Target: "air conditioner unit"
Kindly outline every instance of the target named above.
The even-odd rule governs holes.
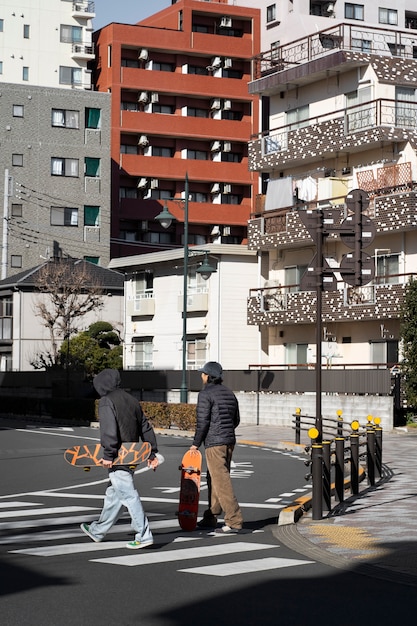
[[[224,61],[224,67],[227,68],[231,68],[232,66],[232,59],[230,58],[225,58]]]
[[[221,142],[217,140],[215,141],[213,141],[211,145],[211,151],[213,152],[217,152],[221,150]]]
[[[139,60],[146,61],[147,61],[149,57],[148,50],[144,48],[144,49],[141,50],[138,56]]]
[[[217,56],[212,59],[211,67],[215,69],[221,67],[222,63],[222,61],[221,57]]]
[[[220,110],[221,106],[221,100],[218,98],[216,98],[211,101],[211,109],[214,110]]]
[[[220,184],[218,183],[213,183],[211,187],[210,192],[214,194],[219,193],[220,193]]]
[[[231,28],[232,26],[232,18],[228,16],[223,16],[220,21],[220,27],[225,28]]]
[[[148,185],[148,179],[143,177],[139,179],[138,178],[137,187],[137,188],[142,189],[146,188]]]
[[[141,135],[138,140],[138,145],[144,147],[148,146],[149,145],[149,141],[147,136],[145,135]]]
[[[223,187],[223,193],[226,194],[230,194],[232,190],[232,188],[231,184],[224,184]]]
[[[223,151],[226,152],[230,152],[231,150],[231,142],[225,141],[223,144]]]
[[[231,110],[232,106],[231,100],[224,100],[223,107],[224,110]]]
[[[159,185],[159,180],[157,179],[151,179],[150,185],[151,189],[157,189]]]
[[[325,13],[329,14],[333,14],[335,10],[334,3],[328,3],[324,8]]]
[[[219,225],[214,225],[212,229],[210,234],[212,235],[216,235],[220,234],[220,229]]]
[[[231,227],[229,226],[223,226],[223,236],[230,236],[231,232]]]
[[[149,94],[145,91],[142,92],[141,91],[138,97],[138,102],[143,104],[147,103],[149,99],[148,95]]]
[[[152,103],[156,103],[159,102],[159,94],[155,92],[151,94],[151,101]]]

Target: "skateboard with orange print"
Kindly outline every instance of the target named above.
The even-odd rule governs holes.
[[[196,528],[198,511],[201,478],[202,456],[198,450],[192,451],[188,450],[184,455],[179,469],[181,472],[178,517],[179,523],[181,528],[186,531],[191,531]]]
[[[67,462],[74,466],[83,468],[85,471],[89,471],[92,467],[102,467],[102,447],[100,443],[88,444],[76,445],[68,449],[64,453],[64,457]],[[121,445],[118,452],[118,456],[113,462],[112,466],[127,466],[133,468],[147,460],[151,453],[151,444],[147,442],[126,442]]]

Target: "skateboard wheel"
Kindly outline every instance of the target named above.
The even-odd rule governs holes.
[[[86,467],[82,469],[86,472],[89,472],[91,468],[90,467]]]

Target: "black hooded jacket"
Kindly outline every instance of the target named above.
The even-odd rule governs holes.
[[[120,387],[121,380],[119,371],[114,369],[104,369],[93,379],[93,386],[100,396],[99,407],[99,414],[101,441],[104,459],[110,461],[116,458],[121,444],[125,442],[139,441],[141,439],[150,443],[152,447],[151,460],[158,451],[155,434],[141,408],[139,401]]]

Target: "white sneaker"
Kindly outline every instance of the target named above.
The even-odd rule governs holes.
[[[126,548],[135,550],[151,546],[154,542],[153,539],[149,539],[151,540],[143,541],[133,541],[129,542],[126,544]]]
[[[88,536],[95,542],[101,542],[101,539],[98,538],[91,533],[89,525],[86,523],[82,523],[80,526],[81,529],[83,533],[84,533]]]

